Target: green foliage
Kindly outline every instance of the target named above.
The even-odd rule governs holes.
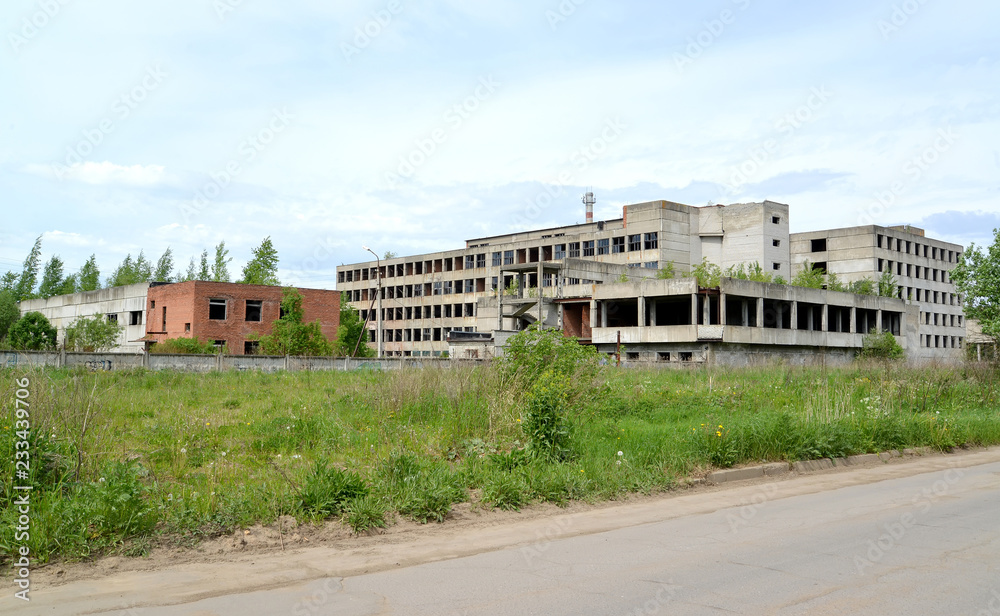
[[[277,275],[278,255],[269,237],[266,237],[260,245],[252,250],[253,256],[244,268],[242,278],[239,282],[245,284],[271,285],[275,286],[280,285]]]
[[[824,285],[824,269],[816,268],[807,260],[806,260],[801,271],[791,280],[790,285],[793,286],[817,289],[822,289]]]
[[[628,283],[630,279],[628,273],[626,272],[622,272],[615,280],[619,283]]]
[[[857,357],[864,359],[887,360],[898,360],[904,358],[904,350],[891,332],[880,332],[873,328],[863,337],[863,346]]]
[[[727,268],[723,274],[724,277],[753,281],[757,282],[770,283],[774,281],[773,277],[763,270],[759,262],[756,261],[749,264],[740,264]]]
[[[34,291],[40,266],[41,250],[41,235],[36,240],[33,246],[23,264],[22,272],[17,279],[16,287],[14,287],[15,295],[18,301],[34,297]]]
[[[387,512],[385,505],[380,499],[370,494],[366,494],[350,501],[345,508],[345,516],[349,525],[356,534],[360,534],[376,528],[385,528],[387,524],[386,516]]]
[[[563,461],[570,457],[570,431],[566,419],[566,415],[571,384],[568,375],[545,370],[531,386],[527,394],[527,413],[522,425],[528,444],[528,450],[533,456],[552,461]]]
[[[520,475],[505,473],[493,473],[487,478],[482,490],[482,500],[493,507],[504,510],[518,510],[530,500],[528,487]]]
[[[55,348],[56,343],[57,331],[43,314],[39,312],[28,312],[15,322],[8,330],[8,341],[13,348],[23,350],[43,350]]]
[[[221,353],[225,353],[225,347],[217,348],[212,341],[201,342],[199,338],[191,338],[181,337],[168,339],[157,343],[151,346],[150,353],[169,354],[202,354],[207,355]]]
[[[542,377],[543,373],[548,372],[555,377],[561,377],[575,381],[574,386],[586,387],[596,373],[600,356],[595,347],[579,344],[576,338],[564,336],[561,331],[554,329],[542,329],[535,324],[509,338],[503,356],[495,362],[505,376],[529,388]]]
[[[228,269],[228,265],[233,259],[227,256],[229,252],[225,245],[225,241],[221,241],[215,248],[215,257],[211,273],[211,280],[218,282],[230,282],[230,275]]]
[[[328,356],[333,354],[333,346],[322,333],[321,325],[318,320],[311,323],[303,323],[302,295],[297,289],[285,286],[281,304],[284,315],[273,323],[271,334],[260,337],[260,349],[262,353],[271,355],[318,356]]]
[[[164,252],[158,260],[151,278],[152,281],[169,282],[173,282],[173,275],[172,275],[174,264],[172,249],[168,246]]]
[[[204,249],[200,257],[200,263],[196,278],[196,280],[207,281],[212,279],[209,263],[207,249]]]
[[[93,291],[100,288],[100,271],[96,262],[96,255],[92,254],[81,269],[78,276],[78,290],[81,292]]]
[[[319,460],[306,476],[299,493],[298,509],[309,515],[325,517],[341,514],[350,501],[368,495],[369,490],[362,478],[355,473],[345,471],[335,467],[330,467],[325,460]]]
[[[179,282],[183,282],[190,281],[198,279],[198,272],[196,263],[194,257],[191,257],[188,267],[184,274],[178,275],[177,280]]]
[[[711,288],[718,287],[722,276],[721,268],[718,265],[708,262],[707,258],[703,258],[702,262],[694,267],[690,272],[690,276],[696,278],[700,287],[705,288]]]
[[[138,256],[134,261],[129,253],[126,257],[112,273],[107,282],[107,287],[113,287],[148,282],[152,279],[153,270],[152,265],[146,258],[143,251],[140,251]]]
[[[66,350],[93,352],[98,351],[106,351],[117,347],[119,338],[125,328],[116,321],[111,321],[104,315],[92,315],[94,316],[77,318],[66,330]]]
[[[674,261],[669,261],[665,262],[657,272],[656,279],[672,279],[676,277],[675,265]]]
[[[827,279],[827,289],[831,291],[841,292],[845,292],[848,290],[846,285],[843,284],[835,273],[829,272]]]
[[[952,271],[950,275],[963,298],[963,309],[967,318],[979,321],[984,334],[1000,341],[1000,228],[994,230],[994,241],[985,251],[982,247],[972,244],[961,254],[958,264]]]
[[[0,340],[3,340],[7,335],[10,328],[20,317],[20,313],[15,295],[15,291],[11,289],[0,290]]]
[[[339,322],[337,340],[334,347],[335,353],[339,356],[371,357],[377,353],[367,345],[367,330],[356,309],[350,304],[348,296],[345,292],[341,296]]]
[[[847,292],[861,295],[878,295],[878,291],[876,283],[870,277],[866,277],[859,280],[851,282],[847,287]]]
[[[877,294],[882,297],[894,298],[897,297],[899,288],[893,275],[890,270],[886,269],[880,277],[877,283]]]
[[[44,270],[42,280],[39,286],[38,295],[42,298],[46,298],[62,294],[64,282],[64,262],[57,256],[53,256],[46,264]]]

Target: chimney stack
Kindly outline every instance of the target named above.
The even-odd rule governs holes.
[[[582,201],[586,207],[586,223],[593,223],[593,207],[596,202],[593,192],[588,192],[583,196]]]

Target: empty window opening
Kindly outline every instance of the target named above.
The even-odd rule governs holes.
[[[856,333],[865,334],[869,332],[877,326],[877,310],[861,309],[860,308],[856,310],[856,326],[855,331]]]
[[[800,302],[797,305],[797,329],[808,331],[822,331],[822,326],[823,305],[815,304]]]
[[[118,321],[118,315],[115,313],[111,313],[107,314],[107,321],[113,323],[117,323]]]
[[[827,238],[820,238],[811,240],[811,252],[823,252],[827,250]]]
[[[190,333],[191,329],[191,323],[185,323],[184,329],[185,333]]]
[[[627,351],[626,356],[628,360],[638,360],[639,358],[639,353],[637,352],[628,352]]]
[[[776,239],[772,239],[772,246],[775,247],[780,247],[780,240]]]
[[[773,224],[780,224],[781,219],[780,216],[774,215],[771,218],[772,225]]]
[[[622,299],[624,300],[607,301],[603,303],[607,321],[607,327],[613,328],[618,327],[636,327],[639,325],[638,320],[638,301],[635,299]]]
[[[249,340],[244,342],[244,355],[254,355],[258,354],[259,350],[259,341],[255,340]]]
[[[726,324],[730,326],[757,327],[757,302],[756,298],[749,298],[730,295],[726,296]]]
[[[658,352],[657,355],[658,361],[664,361],[668,362],[671,360],[671,356],[670,352]]]
[[[693,357],[693,353],[691,352],[681,352],[680,351],[679,356],[680,361],[684,362],[688,362],[692,361]]]
[[[765,299],[763,303],[763,325],[766,328],[783,329],[791,329],[791,302],[786,301]]]
[[[640,234],[628,235],[628,241],[629,251],[639,251],[642,247],[641,239],[642,237]]]
[[[831,332],[847,333],[850,331],[851,315],[851,308],[847,307],[831,305],[827,307],[828,312],[827,316],[828,322],[827,329]]]
[[[226,320],[226,299],[209,299],[209,320]]]
[[[262,300],[246,300],[246,321],[260,322],[262,319]]]
[[[647,312],[655,317],[655,326],[692,325],[691,312],[691,303],[690,296],[677,297],[659,298],[653,301],[652,309]]]
[[[129,324],[133,326],[142,324],[142,311],[130,311],[130,320]]]

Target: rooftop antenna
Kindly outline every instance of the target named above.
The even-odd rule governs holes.
[[[596,201],[593,191],[589,191],[582,197],[582,201],[586,207],[586,223],[593,223],[593,208]]]

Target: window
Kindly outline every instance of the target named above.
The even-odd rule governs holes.
[[[475,266],[475,255],[466,255],[465,258],[464,269],[473,269]]]
[[[569,251],[568,255],[572,258],[579,258],[580,254],[580,242],[573,242],[569,244]]]
[[[117,323],[118,321],[118,315],[114,313],[111,313],[107,314],[107,321],[113,323]]]
[[[514,250],[508,250],[503,252],[503,265],[510,265],[514,264]]]
[[[433,283],[433,295],[442,295],[442,283],[440,282],[437,282]]]
[[[658,232],[653,232],[649,233],[644,233],[644,249],[650,250],[658,248]]]
[[[501,259],[501,253],[499,252],[493,252],[492,255],[492,265],[495,266],[500,266],[502,262]]]
[[[670,352],[659,352],[657,354],[659,362],[660,361],[670,361]]]
[[[226,320],[226,299],[209,299],[209,320]]]
[[[612,239],[612,254],[623,253],[625,252],[625,237],[616,237]]]
[[[583,256],[595,256],[595,243],[593,240],[583,241]]]
[[[781,269],[781,267],[780,263],[775,262],[773,263],[772,264],[772,269],[775,271],[777,271]]]
[[[597,255],[605,255],[610,253],[609,245],[610,243],[609,239],[598,239],[597,242]]]
[[[130,311],[130,325],[142,325],[142,311]]]
[[[262,300],[246,300],[246,314],[245,321],[260,322],[262,319]]]
[[[254,340],[252,341],[249,340],[244,342],[244,355],[256,355],[259,351],[259,341]]]
[[[556,260],[560,259],[564,259],[566,256],[566,244],[556,244],[554,248],[554,257]]]
[[[811,240],[811,252],[823,252],[827,250],[827,239],[825,238]]]
[[[637,251],[641,249],[641,240],[642,236],[640,234],[628,235],[628,241],[629,251]]]
[[[626,352],[626,356],[628,360],[638,360],[639,358],[639,353],[637,352]]]
[[[187,322],[189,323],[185,323],[184,329],[185,333],[189,333],[191,330],[191,323]]]
[[[476,255],[476,268],[484,268],[486,261],[486,253],[481,253]]]
[[[642,267],[648,269],[654,269],[654,270],[659,268],[659,262],[657,261],[653,261],[651,262],[645,262]]]
[[[775,247],[779,247],[780,245],[780,240],[776,239],[772,239],[772,246]]]
[[[444,281],[444,294],[452,294],[453,292],[453,281]]]
[[[226,340],[213,340],[213,344],[217,352],[221,352],[225,350],[226,344]]]
[[[771,219],[772,223],[775,224],[780,224],[781,219],[780,216],[774,215],[773,215]]]

